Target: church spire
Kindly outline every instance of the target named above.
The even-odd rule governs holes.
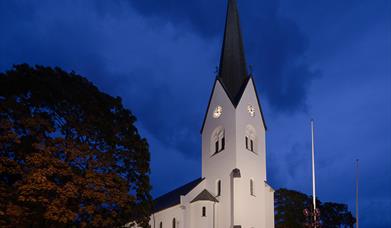
[[[248,78],[247,68],[246,65],[243,46],[242,37],[240,29],[238,9],[237,7],[236,0],[228,0],[228,6],[226,20],[225,30],[222,49],[220,63],[218,78],[222,84],[235,107],[237,105],[240,99],[243,87]]]

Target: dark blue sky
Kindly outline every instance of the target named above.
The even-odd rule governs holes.
[[[391,2],[386,0],[311,1],[307,0],[239,0],[242,29],[244,34],[247,62],[252,65],[268,128],[267,139],[268,179],[275,188],[285,187],[311,193],[311,170],[309,118],[316,119],[316,154],[318,195],[321,200],[347,203],[354,212],[355,183],[354,160],[360,158],[361,227],[391,227]],[[104,91],[122,97],[125,104],[138,118],[138,128],[151,144],[153,194],[157,196],[201,175],[200,129],[215,75],[214,71],[219,62],[227,0],[111,0],[60,1],[42,0],[0,0],[0,72],[10,68],[12,64],[23,63],[57,66],[82,74]]]

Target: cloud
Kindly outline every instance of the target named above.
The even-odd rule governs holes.
[[[292,19],[286,18],[278,14],[280,7],[280,1],[253,1],[239,2],[239,6],[243,7],[241,11],[241,22],[245,40],[248,64],[253,65],[256,81],[260,90],[275,111],[279,113],[290,113],[299,111],[308,111],[307,98],[312,81],[321,75],[319,71],[313,68],[306,57],[309,46],[309,39]],[[188,27],[206,38],[212,36],[222,40],[225,17],[225,1],[190,1],[173,0],[169,1],[132,1],[131,4],[141,13],[147,17],[157,19],[163,23],[171,22],[179,26]]]
[[[2,1],[3,6],[0,10],[2,16],[0,24],[3,31],[8,31],[0,39],[0,52],[5,54],[0,55],[0,70],[7,70],[12,64],[23,63],[59,66],[67,70],[74,70],[78,73],[89,78],[103,90],[113,95],[121,96],[126,106],[132,110],[145,128],[166,146],[176,149],[188,157],[199,159],[200,153],[200,140],[199,131],[213,80],[213,65],[216,49],[217,41],[212,39],[206,40],[173,24],[155,24],[135,11],[125,2],[117,2],[112,4],[105,2],[86,1],[82,2],[76,1],[59,2],[45,1],[36,2],[28,1],[21,1],[7,5]],[[29,13],[25,15],[26,7]],[[7,13],[9,9],[12,13]]]
[[[33,64],[58,65],[69,70],[74,70],[88,77],[106,91],[123,97],[125,102],[140,118],[146,128],[164,143],[179,150],[193,158],[199,157],[200,141],[198,133],[214,77],[213,70],[218,63],[226,7],[224,1],[154,1],[82,1],[54,2],[45,0],[38,2],[24,0],[19,2],[3,3],[2,29],[9,32],[0,39],[3,44],[0,48],[5,55],[0,56],[0,68],[6,68],[15,63],[25,62]],[[255,67],[256,80],[261,93],[277,112],[291,112],[305,110],[307,93],[311,83],[316,75],[302,57],[308,46],[308,39],[301,33],[296,24],[277,15],[279,6],[277,2],[270,3],[266,1],[257,2],[252,1],[242,5],[247,8],[242,13],[247,48],[250,61]]]
[[[168,23],[174,24],[194,31],[205,37],[217,36],[223,29],[225,13],[225,1],[214,1],[204,0],[192,1],[170,0],[166,1],[154,0],[145,1],[139,0],[134,1],[129,1],[134,8],[143,15],[163,24]]]
[[[238,1],[241,13],[241,21],[248,63],[253,65],[255,77],[269,128],[267,138],[268,176],[272,186],[291,188],[311,193],[310,140],[308,124],[309,114],[316,118],[317,168],[319,195],[323,200],[354,203],[354,161],[358,156],[362,160],[363,174],[362,199],[369,205],[368,214],[377,202],[389,202],[390,148],[390,58],[389,25],[389,20],[384,20],[387,7],[369,1],[359,4],[354,1],[347,4],[300,1],[291,4],[292,9],[287,9],[287,2],[247,0]],[[59,66],[67,70],[73,70],[89,79],[102,90],[116,96],[121,96],[125,105],[137,116],[139,128],[151,143],[153,183],[157,194],[197,177],[201,152],[199,131],[214,78],[214,67],[218,64],[225,17],[225,0],[213,1],[188,1],[170,0],[166,1],[92,0],[81,1],[19,0],[15,1],[0,1],[0,71],[9,69],[12,64],[23,63]],[[384,218],[390,203],[384,203],[381,214]],[[314,57],[319,61],[316,68],[312,65]],[[372,224],[369,217],[365,223]],[[379,215],[378,224],[383,224]],[[389,224],[389,217],[383,222]],[[356,8],[351,10],[353,2]]]
[[[303,166],[303,161],[307,161],[309,156],[307,152],[308,150],[309,145],[305,145],[305,146],[298,143],[297,143],[292,146],[292,147],[290,151],[285,155],[285,160],[287,171],[291,179],[297,179],[302,178],[298,176],[300,171],[300,174],[304,173],[301,169],[305,168],[309,168],[307,166]]]
[[[257,8],[264,9],[260,12],[249,9],[250,14],[245,14],[245,18],[249,25],[245,26],[245,37],[247,37],[247,51],[250,57],[249,63],[254,65],[254,71],[259,90],[266,98],[272,108],[278,113],[289,113],[307,111],[308,107],[307,101],[308,93],[312,83],[321,73],[312,66],[306,56],[310,43],[308,36],[303,33],[296,22],[279,14],[280,8],[279,2],[270,3],[269,2],[261,2]],[[249,3],[247,7],[252,7]],[[253,2],[254,6],[257,3]]]

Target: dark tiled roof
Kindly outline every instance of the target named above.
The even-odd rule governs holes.
[[[228,0],[228,4],[224,37],[220,61],[220,64],[218,77],[220,81],[224,86],[231,100],[235,107],[238,103],[240,99],[241,95],[243,91],[242,87],[248,77],[247,68],[246,64],[244,51],[241,31],[240,30],[239,15],[237,7],[236,0]]]
[[[192,203],[198,201],[205,201],[220,202],[207,190],[205,189],[190,202]]]
[[[191,191],[193,189],[201,182],[202,182],[203,178],[199,178],[178,188],[159,197],[154,200],[153,214],[154,213],[163,210],[176,205],[180,203],[180,197],[181,195],[185,195]]]

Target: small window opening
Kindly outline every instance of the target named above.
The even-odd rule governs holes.
[[[202,207],[202,216],[205,217],[206,217],[206,207]]]
[[[159,227],[159,228],[163,228],[163,225],[161,221]]]
[[[254,183],[252,179],[250,179],[250,193],[252,196],[256,196],[254,194]]]
[[[176,228],[176,219],[174,217],[172,223],[172,228]]]
[[[248,142],[248,136],[246,136],[245,139],[246,149],[249,149]]]
[[[217,185],[217,196],[220,196],[221,194],[221,180],[218,180]]]
[[[224,137],[220,140],[222,140],[221,145],[221,150],[224,150],[225,148],[225,137]]]

